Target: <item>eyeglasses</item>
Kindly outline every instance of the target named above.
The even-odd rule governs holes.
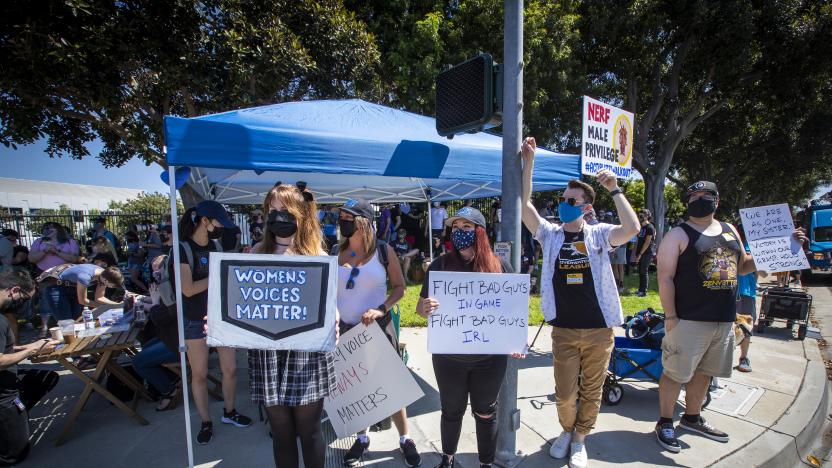
[[[566,198],[562,196],[559,197],[559,202],[561,203],[565,202],[571,206],[583,206],[583,204],[579,204],[576,198],[570,197],[571,198]]]
[[[358,267],[353,267],[351,271],[348,279],[346,283],[346,289],[350,290],[354,288],[355,284],[355,278],[359,275],[360,271]]]

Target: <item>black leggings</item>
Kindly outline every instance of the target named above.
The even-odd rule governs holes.
[[[440,395],[441,409],[441,427],[442,449],[445,454],[452,455],[456,453],[462,425],[462,421],[470,395],[471,408],[475,418],[478,450],[480,463],[487,464],[493,463],[495,456],[497,433],[497,415],[496,411],[497,399],[506,371],[507,355],[495,355],[473,362],[460,360],[443,355],[433,354],[433,365]]]
[[[300,466],[298,457],[297,444],[296,438],[300,438],[304,464],[308,468],[320,468],[324,467],[326,445],[325,444],[321,426],[321,418],[323,407],[323,399],[308,405],[294,407],[284,406],[274,406],[266,407],[269,418],[273,443],[274,460],[277,467],[282,468],[295,468]]]

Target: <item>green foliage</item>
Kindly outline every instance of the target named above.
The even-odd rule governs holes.
[[[170,199],[168,194],[154,193],[140,193],[136,199],[129,199],[123,202],[113,201],[109,202],[109,209],[119,211],[125,213],[134,213],[138,214],[145,213],[150,213],[157,214],[170,212]],[[177,199],[177,210],[181,214],[184,210],[181,200]]]

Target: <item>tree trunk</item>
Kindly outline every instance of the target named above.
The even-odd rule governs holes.
[[[644,178],[645,184],[646,205],[653,215],[653,223],[656,229],[656,246],[660,243],[663,237],[665,224],[665,217],[667,210],[667,204],[664,197],[664,182],[666,174],[651,172]]]

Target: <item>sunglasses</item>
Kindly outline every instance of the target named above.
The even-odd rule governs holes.
[[[559,199],[559,203],[561,203],[566,202],[568,205],[573,206],[583,206],[583,204],[578,203],[576,198],[566,198],[560,195]]]
[[[350,290],[354,288],[355,284],[355,278],[359,275],[360,271],[358,267],[353,267],[351,271],[348,279],[346,283],[346,289]]]

